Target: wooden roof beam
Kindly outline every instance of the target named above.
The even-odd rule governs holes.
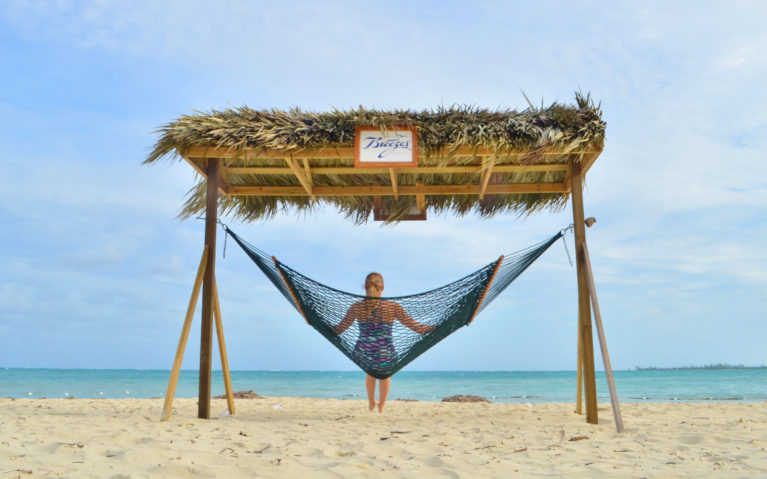
[[[332,159],[354,159],[354,151],[353,147],[342,147],[318,149],[299,149],[283,150],[248,148],[211,147],[201,146],[191,146],[179,151],[181,155],[186,157],[203,158],[209,157],[222,158],[261,159],[279,159],[291,157],[295,159],[309,158]],[[463,146],[451,151],[447,150],[428,155],[423,151],[419,151],[419,156],[426,158],[469,157],[497,156],[502,157],[521,157],[533,154],[530,150],[518,152],[508,152],[498,153],[488,148],[476,148]],[[557,156],[572,153],[572,151],[561,148],[538,153],[539,156]],[[586,150],[582,153],[600,153],[602,149]]]
[[[418,167],[397,169],[397,174],[452,174],[456,173],[467,174],[473,173],[482,174],[483,166],[420,166]],[[315,167],[310,170],[312,175],[346,175],[379,174],[384,175],[390,173],[390,168],[362,167]],[[568,170],[567,164],[539,164],[535,165],[496,165],[492,168],[495,173],[558,172],[564,172]],[[237,166],[224,168],[228,174],[283,175],[293,175],[293,169],[282,167]]]
[[[565,193],[569,192],[569,186],[564,183],[530,183],[528,184],[506,184],[486,185],[485,194],[532,194]],[[482,185],[472,184],[453,185],[398,186],[398,195],[472,195],[479,194]],[[381,186],[314,186],[312,190],[312,196],[392,196],[392,186],[383,185]],[[305,188],[298,186],[277,187],[269,186],[231,186],[230,191],[231,195],[246,196],[309,196]]]
[[[231,186],[228,182],[228,176],[224,167],[220,163],[219,167],[218,186],[221,193],[228,197],[232,197],[230,192]],[[203,177],[207,178],[203,163],[207,165],[207,159],[194,159],[188,158],[182,155],[182,158],[194,168],[197,173]]]

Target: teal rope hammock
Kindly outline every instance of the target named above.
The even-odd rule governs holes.
[[[459,328],[467,325],[513,281],[563,235],[563,231],[538,244],[510,255],[502,256],[497,260],[458,280],[431,291],[409,296],[374,298],[348,293],[329,287],[303,275],[248,243],[224,226],[226,233],[232,237],[297,311],[305,318],[307,322],[364,371],[374,377],[384,379],[391,376],[424,352]]]

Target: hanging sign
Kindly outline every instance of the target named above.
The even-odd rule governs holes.
[[[384,206],[381,196],[376,196],[373,198],[374,214],[374,221],[392,221],[392,214],[391,209]],[[427,214],[425,209],[418,209],[420,208],[414,204],[405,215],[399,217],[398,221],[423,221],[427,220]]]
[[[414,127],[387,127],[383,129],[379,127],[359,127],[355,128],[355,167],[417,167],[418,161],[417,132]]]

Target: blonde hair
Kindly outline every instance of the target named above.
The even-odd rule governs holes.
[[[366,276],[364,286],[366,295],[370,297],[380,297],[383,287],[383,278],[381,274],[376,272],[371,272]],[[381,300],[366,300],[366,305],[367,313],[369,314],[377,307]]]
[[[383,286],[383,278],[381,274],[377,272],[371,272],[366,276],[364,286],[367,296],[379,297]],[[380,281],[376,281],[377,278]]]

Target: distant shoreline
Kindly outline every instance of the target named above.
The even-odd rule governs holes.
[[[633,368],[637,371],[671,370],[733,370],[746,369],[750,370],[757,369],[767,369],[767,365],[753,366],[722,364],[711,364],[713,365],[693,366],[665,367],[638,367]]]

